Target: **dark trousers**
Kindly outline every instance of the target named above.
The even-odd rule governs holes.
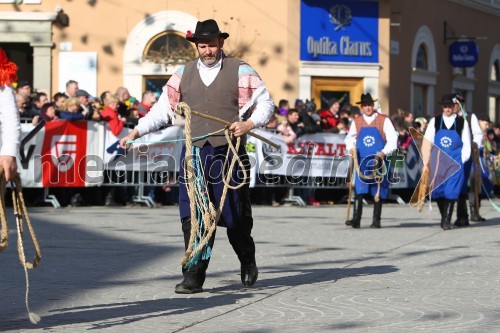
[[[239,190],[240,194],[241,202],[240,201],[241,213],[240,218],[236,220],[235,226],[231,228],[226,228],[229,241],[238,257],[242,263],[247,263],[255,260],[255,245],[251,233],[253,226],[253,220],[251,212],[251,206],[248,186],[245,186]],[[182,219],[182,229],[184,237],[185,249],[186,251],[189,244],[191,229],[191,220],[189,217]],[[209,245],[213,247],[215,236],[215,231],[214,233],[209,241]]]
[[[228,190],[225,207],[226,213],[221,218],[227,217],[222,225],[227,228],[227,233],[229,241],[241,264],[247,264],[255,262],[255,245],[251,233],[253,227],[253,223],[249,185],[247,184],[236,190]],[[211,199],[217,206],[219,197],[218,194],[222,192],[223,183],[210,175],[215,169],[215,173],[219,178],[222,172],[221,163],[212,163],[211,168],[205,164],[204,167],[208,169],[205,173],[208,178],[208,190]],[[185,188],[181,186],[180,193],[182,230],[184,235],[185,249],[188,245],[191,231],[191,220],[190,216],[185,217],[189,213],[188,209],[189,200]],[[202,284],[204,280],[204,272],[208,268],[209,260],[201,260],[199,263],[188,269],[183,267],[183,273],[185,277],[196,277]],[[224,147],[220,148],[213,148],[205,146],[202,151],[202,161],[213,161],[217,162],[220,158],[226,158],[223,154]],[[244,166],[249,168],[248,156],[242,151],[240,155],[242,159]],[[215,233],[209,241],[209,244],[213,250]],[[211,154],[208,159],[205,158],[207,150]],[[234,174],[238,171],[236,167],[232,174]],[[183,170],[181,167],[181,175],[183,175]],[[236,176],[232,179],[240,178]],[[218,226],[221,227],[220,220]]]

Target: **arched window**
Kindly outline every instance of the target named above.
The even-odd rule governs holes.
[[[412,112],[415,117],[419,117],[427,115],[427,107],[426,107],[428,99],[427,95],[427,85],[420,83],[414,83],[413,88],[413,99]],[[426,71],[428,70],[428,65],[427,54],[425,44],[422,43],[418,48],[415,65],[414,67],[419,70]]]
[[[416,68],[424,70],[428,70],[427,52],[426,52],[424,43],[423,45],[422,43],[419,48],[418,48],[416,60]]]
[[[143,61],[149,61],[165,65],[176,65],[185,63],[196,58],[196,49],[192,43],[185,39],[185,37],[177,32],[173,31],[167,31],[157,35],[150,40],[145,49],[143,57]]]
[[[435,87],[437,82],[436,53],[435,46],[431,30],[426,26],[422,26],[417,32],[413,43],[411,63],[412,72],[411,77],[411,111],[415,117],[426,116],[433,116],[434,112],[434,103]]]
[[[490,61],[490,77],[488,89],[488,104],[489,116],[491,120],[496,123],[500,121],[500,45],[495,45]]]
[[[491,81],[500,81],[499,63],[499,60],[496,60],[492,65],[491,67],[490,80]]]
[[[141,96],[145,90],[160,91],[169,77],[187,60],[195,57],[196,52],[195,45],[184,39],[186,32],[193,29],[198,22],[198,18],[182,11],[168,10],[154,13],[147,16],[134,27],[128,35],[124,50],[123,77],[123,86],[127,87],[132,96]],[[178,51],[181,56],[173,55]],[[174,64],[174,63],[183,61],[183,63]]]

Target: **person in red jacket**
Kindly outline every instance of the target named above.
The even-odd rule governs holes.
[[[122,130],[124,126],[125,118],[119,115],[118,111],[119,101],[118,97],[114,95],[109,95],[105,100],[105,109],[101,113],[102,119],[109,124],[110,129],[115,136],[119,135]]]
[[[338,132],[337,125],[341,122],[338,114],[340,109],[340,104],[337,98],[331,98],[328,102],[327,108],[319,112],[319,116],[321,117],[321,124],[323,131],[328,132]]]

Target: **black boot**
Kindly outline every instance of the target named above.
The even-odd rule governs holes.
[[[228,239],[239,259],[241,264],[240,270],[241,274],[241,282],[246,287],[251,287],[257,281],[258,275],[258,270],[255,258],[255,244],[251,235],[251,233],[253,226],[253,218],[249,214],[240,218],[235,226],[231,228],[227,228]]]
[[[469,218],[467,208],[467,201],[466,197],[461,195],[458,200],[457,205],[457,219],[454,224],[455,226],[460,227],[464,227],[469,226]]]
[[[437,199],[436,198],[436,202],[440,212],[441,218],[441,220],[440,227],[443,228],[444,219],[445,215],[445,199],[441,198]]]
[[[376,200],[374,203],[374,207],[372,225],[371,223],[370,228],[381,228],[381,217],[382,203],[379,199],[378,203]]]
[[[184,278],[183,281],[175,286],[175,293],[180,294],[191,294],[203,292],[203,286],[206,276],[206,270],[208,266],[208,261],[200,261],[192,267],[188,268],[183,268],[183,274]]]
[[[206,276],[206,271],[208,267],[209,260],[201,260],[193,266],[189,268],[185,266],[181,269],[184,277],[183,281],[175,286],[175,293],[182,294],[191,294],[203,292],[203,286]],[[191,227],[191,221],[190,216],[181,220],[185,246],[185,250],[187,250],[189,243],[190,239]],[[214,237],[213,236],[209,243],[213,248],[213,241]]]
[[[353,215],[353,219],[346,221],[345,224],[354,228],[360,228],[360,223],[362,215],[363,205],[363,195],[357,195],[355,201],[354,200]]]
[[[453,213],[453,210],[455,202],[454,200],[445,199],[444,202],[444,211],[445,213],[443,223],[443,230],[448,230],[452,229],[451,221]]]
[[[258,269],[255,261],[245,264],[241,263],[241,280],[243,285],[247,287],[251,287],[256,281],[258,277]]]
[[[476,206],[472,201],[470,204],[470,209],[471,213],[470,216],[470,220],[476,222],[482,222],[487,220],[481,216],[480,216],[479,212],[476,208]]]
[[[81,207],[85,205],[83,198],[80,193],[75,193],[71,198],[71,206],[74,207]]]
[[[122,206],[122,204],[121,204],[116,201],[115,200],[115,190],[114,188],[106,195],[105,202],[105,206],[115,207],[116,206]]]

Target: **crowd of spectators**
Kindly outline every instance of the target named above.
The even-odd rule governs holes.
[[[123,127],[128,125],[131,127],[137,124],[139,118],[144,116],[156,102],[156,95],[150,91],[144,91],[141,101],[131,96],[127,88],[123,87],[118,87],[115,93],[108,91],[103,92],[99,97],[93,97],[85,90],[80,88],[77,81],[71,80],[66,83],[66,88],[64,92],[57,92],[51,97],[43,92],[33,92],[29,83],[25,81],[19,82],[16,88],[16,97],[21,118],[25,121],[30,119],[35,126],[41,120],[47,121],[60,120],[65,120],[72,121],[81,120],[102,121],[107,122],[115,135],[119,134]],[[47,113],[47,110],[53,108],[54,112]]]
[[[270,121],[264,128],[272,131],[282,136],[286,144],[291,143],[306,134],[324,133],[347,134],[351,124],[355,118],[361,115],[359,107],[355,106],[333,97],[324,104],[325,108],[318,108],[313,100],[305,100],[297,99],[291,108],[288,100],[280,100]],[[398,152],[406,155],[413,142],[413,138],[410,127],[421,134],[425,133],[428,121],[433,115],[415,118],[412,113],[398,108],[396,112],[392,112],[390,118],[398,134]],[[489,153],[494,156],[500,153],[500,123],[492,124],[487,116],[478,116],[485,136],[485,144]],[[319,204],[314,189],[308,188],[297,188],[294,193],[302,198],[307,204],[318,206]],[[282,191],[266,190],[259,196],[266,202],[277,206],[283,200]]]
[[[341,102],[336,98],[332,98],[328,100],[325,108],[318,108],[313,100],[308,100],[304,101],[300,99],[296,100],[293,108],[290,109],[288,100],[280,100],[273,116],[269,124],[265,126],[265,129],[272,130],[284,136],[287,143],[291,142],[305,134],[326,133],[347,134],[353,119],[360,115],[360,109],[356,106],[346,103],[341,106]],[[427,125],[427,118],[423,117],[414,118],[412,113],[399,109],[396,114],[391,117],[392,122],[400,135],[399,146],[399,150],[404,154],[413,140],[408,129],[412,127],[420,133],[424,133]]]
[[[73,121],[82,120],[106,122],[114,135],[118,135],[124,127],[134,127],[140,118],[146,115],[157,100],[157,95],[151,91],[145,91],[142,95],[140,100],[130,95],[128,89],[124,87],[118,87],[115,92],[105,91],[98,96],[92,96],[85,90],[80,88],[77,81],[71,80],[66,83],[66,88],[64,92],[57,92],[52,97],[43,92],[34,91],[30,84],[24,80],[17,83],[16,90],[16,98],[21,118],[25,122],[30,120],[34,126],[42,122],[61,120]],[[285,143],[290,144],[305,134],[324,133],[347,134],[353,120],[360,115],[360,109],[356,106],[333,97],[323,103],[323,107],[318,107],[314,100],[295,99],[292,107],[288,100],[280,99],[275,108],[275,112],[268,124],[263,128],[282,136]],[[409,129],[411,127],[423,134],[426,128],[429,117],[415,117],[412,113],[398,108],[390,117],[399,135],[398,142],[398,148],[401,153],[406,153],[413,140]],[[490,153],[494,155],[500,152],[500,124],[493,125],[485,116],[482,124],[486,142]],[[125,204],[131,200],[130,189],[125,193],[120,189],[121,195],[116,194],[113,188],[103,201],[108,205],[118,205]],[[314,191],[306,188],[301,195],[311,205],[319,205],[314,196]],[[71,204],[78,206],[86,204],[84,197],[79,193],[71,195]],[[274,191],[269,191],[273,204],[277,205],[282,199],[284,194],[281,190],[277,196]],[[157,200],[156,188],[152,187],[147,189],[149,195]],[[170,187],[166,191],[173,191]],[[169,202],[176,202],[168,198]]]
[[[305,100],[297,99],[292,109],[288,100],[280,100],[273,116],[270,121],[264,128],[275,132],[283,136],[286,143],[290,143],[305,134],[326,133],[347,134],[353,120],[361,114],[359,108],[348,103],[341,105],[341,101],[336,98],[332,98],[328,100],[325,108],[318,108],[313,100]],[[401,153],[405,154],[413,141],[410,129],[411,127],[421,134],[425,133],[428,121],[433,115],[415,118],[412,113],[398,108],[390,117],[393,124],[399,134],[398,143],[398,148]],[[494,155],[500,152],[496,147],[500,147],[500,123],[493,124],[487,116],[478,116],[485,121],[485,125],[483,129],[485,137],[492,149]]]
[[[85,90],[80,88],[77,81],[71,80],[66,83],[66,88],[64,92],[57,92],[51,97],[45,93],[34,91],[30,84],[25,81],[18,82],[16,88],[16,99],[22,123],[30,122],[35,126],[39,124],[57,120],[74,121],[79,120],[105,122],[109,125],[109,129],[115,136],[119,135],[124,127],[134,127],[138,122],[139,118],[143,117],[157,101],[157,95],[151,91],[143,92],[141,101],[131,95],[126,87],[118,87],[115,92],[105,91],[98,97],[92,96]],[[118,187],[110,186],[104,190],[89,188],[56,189],[57,195],[61,200],[68,200],[62,204],[67,204],[72,206],[95,205],[103,204],[109,206],[133,205],[133,198],[136,194],[137,188],[133,187]],[[158,204],[172,204],[177,202],[176,188],[166,187],[147,187],[147,194]]]

